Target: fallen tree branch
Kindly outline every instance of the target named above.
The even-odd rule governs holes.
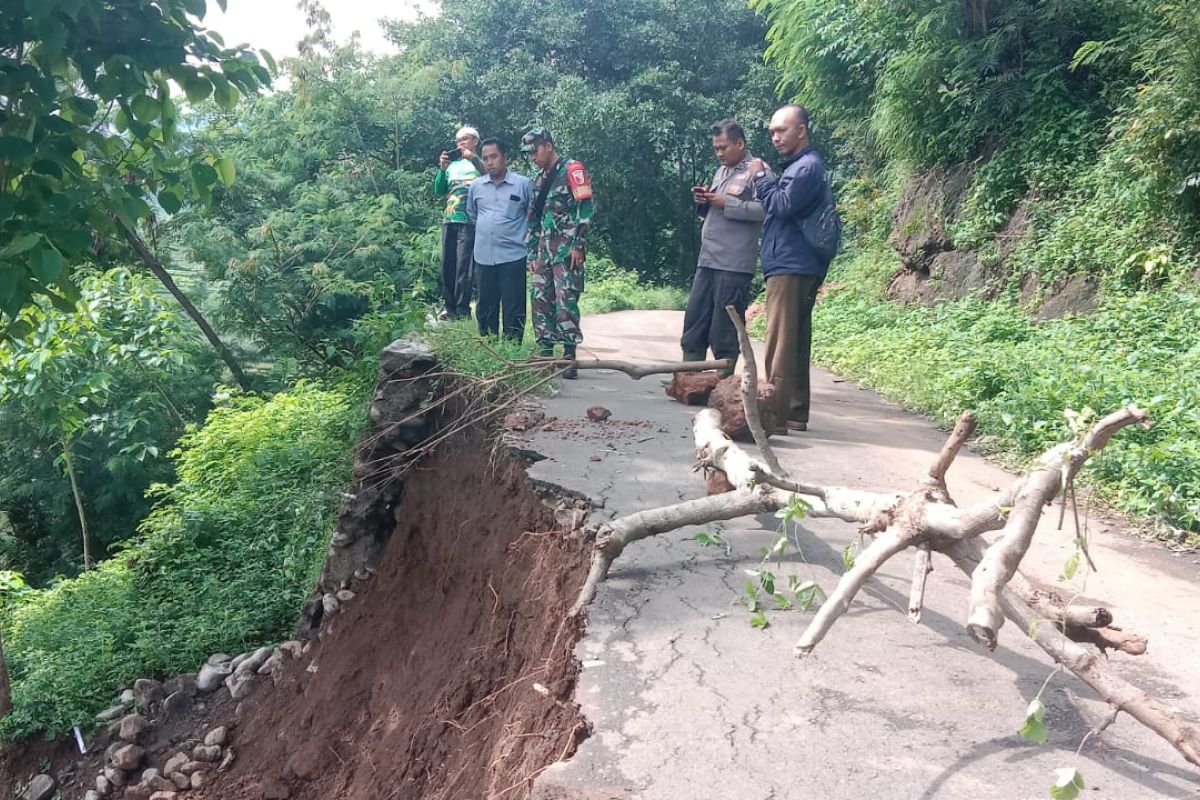
[[[810,507],[808,517],[834,517],[848,522],[867,523],[898,503],[904,496],[899,493],[881,493],[838,487],[826,487],[795,482],[772,474],[762,463],[752,457],[721,430],[719,413],[712,409],[705,409],[694,415],[693,426],[698,455],[702,464],[723,471],[734,488],[747,488],[761,484],[800,496]]]
[[[914,561],[913,575],[908,606],[908,620],[915,624],[919,624],[922,618],[924,598],[928,576],[933,570],[932,565],[931,551],[928,544],[924,544],[917,547],[916,557]]]
[[[726,369],[732,368],[733,364],[732,359],[725,359],[689,362],[656,362],[641,364],[618,360],[585,359],[537,358],[527,363],[565,369],[573,366],[580,370],[609,370],[622,372],[637,380],[651,375]]]
[[[821,606],[795,646],[794,652],[799,658],[808,655],[830,630],[837,619],[847,611],[855,595],[886,561],[909,546],[909,540],[898,527],[889,527],[875,538],[873,542],[855,557],[853,567],[843,575],[834,591]]]
[[[593,599],[598,586],[607,576],[612,563],[630,543],[685,526],[706,524],[714,521],[731,519],[760,512],[777,510],[786,504],[786,498],[770,489],[740,489],[734,491],[638,512],[602,525],[597,534],[589,574],[574,605],[569,612],[571,616],[578,615]]]
[[[756,481],[790,492],[821,498],[825,498],[826,487],[802,483],[775,475],[758,465],[752,465],[753,476]]]
[[[1123,631],[1120,627],[1113,627],[1113,615],[1106,607],[1091,605],[1066,605],[1053,593],[1032,588],[1018,573],[1009,585],[1016,595],[1047,622],[1056,626],[1072,641],[1094,645],[1102,651],[1112,649],[1136,656],[1146,652],[1148,642],[1145,637]]]
[[[1055,626],[1038,624],[1042,618],[1008,587],[999,592],[998,600],[1005,615],[1030,636],[1040,648],[1090,686],[1114,708],[1125,712],[1169,742],[1193,765],[1200,766],[1200,733],[1194,725],[1183,722],[1178,715],[1154,697],[1132,685],[1116,674],[1097,652],[1088,650],[1071,640]],[[978,541],[961,541],[947,549],[946,553],[966,574],[972,574],[985,556]]]
[[[745,416],[754,440],[765,462],[773,474],[783,477],[787,476],[769,443],[768,436],[761,419],[758,396],[757,375],[757,363],[745,325],[736,308],[732,305],[726,305],[725,309],[737,332],[743,364],[741,387]]]
[[[718,469],[724,473],[729,483],[736,488],[749,488],[756,482],[760,473],[767,474],[767,467],[734,443],[722,430],[720,412],[711,408],[706,408],[693,415],[693,431],[697,463],[702,466]]]
[[[974,412],[969,410],[963,412],[939,454],[937,459],[930,469],[927,477],[936,485],[945,488],[945,476],[949,468],[968,438],[973,434],[977,425],[977,418]]]
[[[1091,644],[1098,648],[1102,653],[1110,649],[1120,651],[1133,656],[1143,655],[1147,651],[1148,641],[1145,637],[1123,631],[1120,627],[1110,626],[1097,628],[1068,626],[1064,630],[1064,634],[1074,642]]]
[[[973,575],[967,632],[976,641],[991,649],[995,649],[997,632],[1004,622],[998,599],[1000,592],[1013,576],[1029,548],[1044,507],[1052,501],[1064,485],[1068,485],[1091,455],[1101,450],[1118,430],[1132,424],[1150,425],[1148,413],[1142,409],[1124,408],[1103,418],[1088,433],[1080,445],[1065,444],[1051,449],[1042,458],[1040,467],[1028,475],[1017,492],[1001,536],[988,547]]]
[[[1043,509],[1120,428],[1133,424],[1150,425],[1147,412],[1127,407],[1104,418],[1091,429],[1079,445],[1067,444],[1050,449],[1041,459],[1041,466],[991,501],[959,511],[945,492],[945,473],[975,426],[973,417],[964,414],[930,470],[923,488],[910,494],[865,492],[838,487],[815,486],[792,481],[750,456],[721,432],[711,410],[700,411],[693,422],[699,459],[706,465],[724,471],[736,490],[627,516],[600,527],[589,574],[570,613],[581,614],[614,562],[630,543],[681,527],[776,510],[798,495],[812,506],[808,516],[837,518],[876,527],[880,535],[859,556],[808,626],[795,648],[798,655],[807,655],[826,636],[866,582],[893,556],[911,546],[919,548],[910,605],[919,614],[923,601],[926,552],[944,551],[972,580],[972,612],[967,625],[973,636],[992,648],[1003,617],[1011,619],[1050,656],[1094,689],[1116,712],[1123,711],[1172,744],[1191,763],[1200,767],[1200,731],[1158,700],[1116,675],[1099,653],[1083,646],[1079,641],[1136,654],[1145,651],[1145,639],[1113,627],[1107,609],[1087,606],[1060,608],[1052,616],[1030,607],[1038,595],[1017,573]],[[1005,533],[986,550],[976,537],[1002,527]],[[977,612],[991,604],[1001,617],[988,616],[989,630],[981,630]]]

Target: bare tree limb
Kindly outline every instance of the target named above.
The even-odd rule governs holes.
[[[1134,656],[1142,655],[1147,651],[1148,641],[1145,637],[1123,631],[1120,627],[1110,626],[1096,628],[1088,627],[1080,627],[1068,625],[1064,630],[1065,636],[1075,642],[1092,644],[1102,652],[1112,649]]]
[[[998,599],[1003,612],[1050,656],[1086,683],[1115,708],[1128,714],[1169,742],[1192,764],[1200,767],[1200,731],[1194,725],[1183,722],[1178,715],[1158,700],[1119,677],[1097,652],[1088,650],[1069,639],[1053,625],[1039,624],[1041,617],[1006,586],[1001,589]],[[965,540],[950,547],[946,552],[965,573],[972,574],[985,556],[978,541]]]
[[[1140,409],[1126,408],[1102,418],[1087,434],[1081,445],[1064,444],[1050,450],[1042,457],[1040,468],[1029,474],[1017,493],[1002,534],[988,549],[972,576],[971,600],[967,631],[972,638],[991,649],[995,648],[997,633],[1005,620],[999,605],[999,593],[1013,576],[1029,548],[1044,507],[1052,501],[1063,485],[1072,480],[1090,456],[1104,447],[1117,431],[1131,424],[1149,425],[1149,413]]]
[[[977,424],[977,419],[974,412],[969,410],[963,412],[929,472],[929,479],[939,486],[945,487],[945,475],[957,455],[968,438],[973,434]]]
[[[830,630],[837,619],[847,611],[854,597],[866,582],[871,577],[893,556],[907,548],[910,543],[897,526],[885,530],[855,558],[854,566],[842,576],[835,590],[821,606],[795,646],[794,652],[797,657],[807,656]]]
[[[607,576],[611,564],[630,543],[685,526],[706,524],[714,521],[731,519],[765,511],[774,511],[786,505],[786,496],[769,489],[740,489],[733,492],[710,496],[635,513],[602,525],[597,535],[589,574],[569,614],[576,616],[593,600],[598,586]]]
[[[772,474],[760,465],[754,465],[752,468],[754,472],[754,477],[756,481],[787,491],[824,499],[827,490],[826,487],[801,483]]]
[[[703,466],[711,466],[724,472],[729,483],[736,488],[749,488],[756,482],[758,474],[767,472],[767,467],[734,443],[722,430],[720,412],[711,408],[706,408],[693,415],[693,431],[696,450],[697,462]]]
[[[761,419],[758,396],[757,365],[751,342],[744,323],[736,308],[732,305],[727,305],[725,309],[737,331],[743,364],[741,387],[745,414],[748,426],[765,462],[773,474],[787,478],[787,473],[783,468],[770,445]]]
[[[657,362],[642,364],[618,360],[578,359],[574,361],[563,359],[551,359],[534,359],[530,363],[536,364],[541,363],[558,368],[566,368],[574,365],[578,370],[600,369],[618,371],[625,373],[635,380],[652,375],[725,369],[733,368],[732,360],[728,359],[688,362]]]
[[[914,624],[919,624],[922,618],[924,597],[928,576],[932,571],[930,546],[926,543],[917,547],[908,607],[908,620]]]

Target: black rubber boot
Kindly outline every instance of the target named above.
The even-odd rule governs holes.
[[[564,345],[563,360],[574,362],[576,359],[576,345],[568,344]],[[564,379],[573,380],[577,378],[578,374],[577,368],[573,365],[564,370],[562,376]]]
[[[706,359],[707,352],[698,352],[684,350],[682,360],[685,362],[694,362],[707,360]]]

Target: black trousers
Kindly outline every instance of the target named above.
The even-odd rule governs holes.
[[[686,307],[681,345],[683,353],[706,354],[710,348],[715,358],[732,358],[736,361],[739,354],[739,344],[736,330],[725,309],[725,305],[734,305],[743,318],[750,299],[751,274],[699,267],[696,271]]]
[[[523,339],[526,320],[526,258],[494,265],[476,264],[477,291],[476,314],[480,335],[496,335],[500,329],[500,317],[503,310],[503,332],[506,337],[518,342]]]
[[[442,255],[442,286],[445,309],[452,316],[470,316],[470,305],[474,284],[473,268],[474,226],[468,223],[444,223],[443,228]]]

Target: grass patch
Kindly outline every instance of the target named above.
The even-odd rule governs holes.
[[[1106,297],[1096,313],[1037,323],[1012,303],[969,300],[942,303],[932,308],[898,306],[883,299],[883,284],[898,266],[894,253],[880,245],[841,260],[830,275],[830,287],[814,313],[814,357],[819,363],[874,388],[887,397],[928,414],[949,425],[964,408],[977,411],[980,430],[990,446],[1027,457],[1071,436],[1063,411],[1105,413],[1130,402],[1150,409],[1155,423],[1153,430],[1125,429],[1090,466],[1091,480],[1103,498],[1127,513],[1154,517],[1182,530],[1171,533],[1179,541],[1200,545],[1200,410],[1200,348],[1195,333],[1200,327],[1200,297],[1193,291],[1136,292]]]
[[[682,310],[686,305],[688,292],[683,288],[642,282],[634,271],[621,268],[608,259],[601,258],[588,265],[585,289],[580,298],[581,314],[596,314],[627,310]]]

